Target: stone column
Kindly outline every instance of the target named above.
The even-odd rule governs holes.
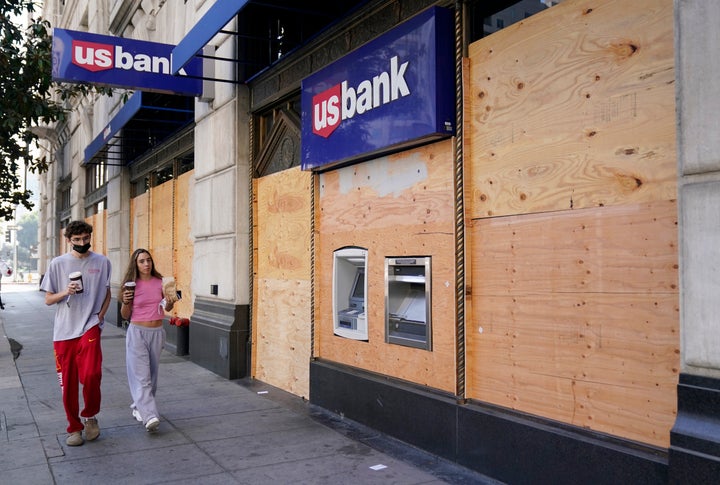
[[[196,103],[195,150],[195,180],[192,202],[192,229],[194,240],[193,277],[194,311],[189,329],[189,356],[192,361],[228,379],[237,379],[247,375],[249,356],[249,282],[252,277],[248,261],[249,221],[250,213],[248,155],[248,92],[246,87],[217,83],[211,100]],[[232,58],[236,57],[234,37],[229,37],[218,45],[218,56]],[[227,79],[233,76],[233,71],[218,72],[220,78]]]
[[[720,475],[720,345],[720,137],[717,129],[720,116],[720,21],[720,3],[703,0],[675,0],[675,34],[678,164],[680,262],[681,351],[682,371],[678,387],[678,417],[671,433],[670,470],[670,483],[715,483]]]

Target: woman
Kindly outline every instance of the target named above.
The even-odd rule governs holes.
[[[12,274],[12,270],[9,265],[7,265],[1,258],[0,260],[0,290],[1,288],[1,280],[3,276],[8,276],[9,278]],[[4,305],[0,295],[0,309],[5,309]]]
[[[121,290],[121,317],[130,321],[126,336],[126,363],[129,386],[133,400],[132,413],[137,420],[143,422],[147,431],[152,432],[156,431],[160,425],[159,415],[155,401],[155,395],[157,386],[160,356],[165,340],[165,331],[162,325],[164,314],[162,310],[171,311],[177,299],[175,295],[164,295],[162,276],[155,268],[152,257],[146,249],[136,249],[133,253],[123,280]],[[129,282],[134,282],[136,286],[133,290],[125,285]]]

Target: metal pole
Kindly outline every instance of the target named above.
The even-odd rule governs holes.
[[[18,227],[16,224],[13,228],[13,244],[14,248],[13,255],[13,281],[16,282],[18,281],[18,273],[17,269],[18,259],[18,238],[17,240],[18,232]]]
[[[17,224],[17,205],[14,210],[13,221],[11,225],[7,226],[7,230],[11,231],[11,243],[13,247],[13,264],[12,268],[13,272],[13,282],[17,282],[17,265],[18,247],[17,242],[18,230],[19,226]]]

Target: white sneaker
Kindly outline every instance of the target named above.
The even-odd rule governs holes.
[[[150,432],[154,432],[158,429],[160,422],[160,420],[156,417],[151,417],[145,425],[147,431]]]
[[[137,421],[141,422],[143,421],[142,417],[137,409],[133,409],[132,411],[132,415]]]

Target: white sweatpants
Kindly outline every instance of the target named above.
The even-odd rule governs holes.
[[[164,327],[149,328],[131,324],[127,327],[126,340],[126,364],[129,388],[133,399],[132,407],[138,410],[145,425],[152,417],[160,417],[155,401],[158,379],[160,356],[165,340],[165,331]]]

